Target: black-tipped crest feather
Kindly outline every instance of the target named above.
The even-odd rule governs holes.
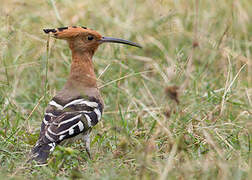
[[[51,32],[54,33],[58,32],[54,29],[43,29],[43,31],[47,34]]]

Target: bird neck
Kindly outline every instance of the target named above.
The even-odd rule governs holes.
[[[97,88],[96,80],[96,76],[94,70],[92,59],[93,53],[91,52],[85,51],[87,52],[79,52],[72,50],[72,61],[69,79],[68,78],[67,85],[70,86],[72,88],[84,88],[82,89],[91,88]]]

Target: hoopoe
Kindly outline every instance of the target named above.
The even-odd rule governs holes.
[[[56,38],[66,40],[68,43],[72,53],[72,60],[70,74],[67,81],[62,90],[59,91],[52,99],[49,103],[44,116],[41,126],[39,139],[37,141],[31,152],[32,158],[33,159],[40,163],[45,163],[50,153],[54,150],[55,146],[68,139],[81,135],[84,141],[87,154],[91,159],[90,152],[90,132],[93,126],[95,126],[101,119],[104,106],[104,103],[97,86],[95,73],[93,65],[92,58],[99,45],[107,42],[116,43],[120,43],[138,47],[142,47],[136,43],[126,40],[102,36],[97,32],[91,29],[83,27],[70,26],[72,27],[65,27],[54,29],[43,29],[46,34],[51,33]]]

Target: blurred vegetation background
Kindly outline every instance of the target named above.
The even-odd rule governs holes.
[[[72,0],[0,0],[0,155],[0,179],[162,179],[252,179],[252,116],[252,62],[251,58],[252,48],[252,0],[221,1],[203,0],[98,0],[94,1]],[[48,102],[63,85],[69,72],[71,53],[66,42],[50,38],[49,52],[46,48],[48,37],[43,33],[42,28],[53,28],[78,24],[99,31],[102,35],[127,39],[142,44],[143,50],[116,44],[103,44],[95,54],[94,62],[99,84],[106,106],[102,121],[92,130],[92,149],[93,160],[88,159],[82,141],[70,146],[58,146],[46,165],[42,166],[26,162],[30,150],[38,137],[44,110]]]

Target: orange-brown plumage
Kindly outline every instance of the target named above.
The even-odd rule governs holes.
[[[62,28],[45,30],[45,32],[52,32],[53,36],[58,39],[66,39],[72,52],[72,61],[70,74],[67,85],[71,85],[87,87],[97,87],[96,80],[96,76],[94,72],[93,61],[92,63],[92,58],[95,52],[100,44],[99,40],[101,40],[102,36],[97,32],[91,29],[85,28],[87,27],[83,27],[69,26],[71,27],[66,27]],[[94,40],[89,40],[90,36]]]
[[[80,55],[80,54],[73,51],[72,57],[72,61],[69,79],[69,81],[73,81],[80,84],[81,85],[87,87],[97,87],[96,80],[96,76],[94,70],[91,54],[90,52],[84,52],[84,54]]]

